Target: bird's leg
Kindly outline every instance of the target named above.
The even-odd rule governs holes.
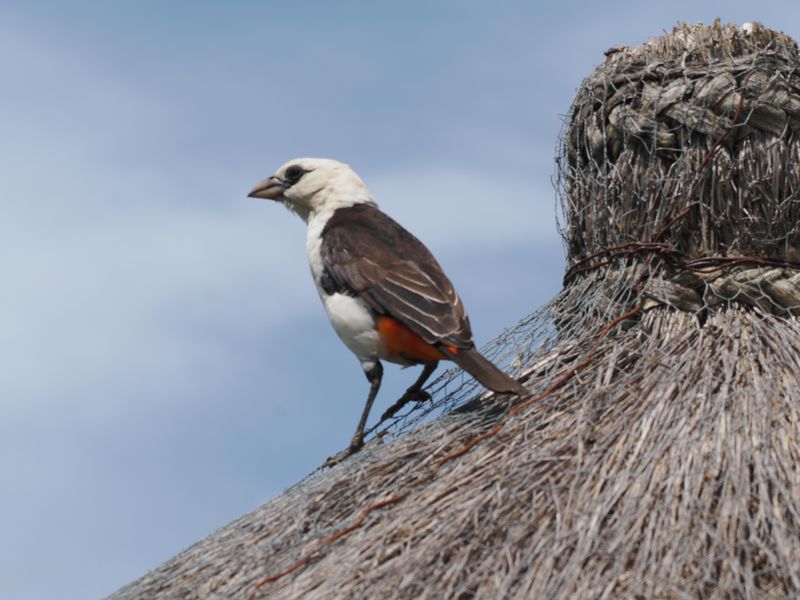
[[[368,397],[356,430],[353,436],[349,448],[351,454],[363,448],[364,429],[372,406],[381,384],[383,369],[382,364],[376,360],[374,366],[365,372],[367,378],[371,385]]]
[[[422,389],[425,383],[438,366],[438,362],[435,361],[430,363],[426,363],[420,375],[413,385],[408,388],[401,398],[386,410],[381,417],[380,421],[382,422],[392,417],[411,401],[417,402],[421,402],[430,400],[430,395]]]
[[[371,368],[365,370],[365,374],[371,385],[369,393],[360,419],[355,433],[352,438],[349,446],[344,450],[328,458],[322,466],[325,467],[331,467],[337,464],[346,458],[360,450],[364,444],[364,431],[371,408],[380,387],[382,378],[383,370],[382,364],[377,360]]]

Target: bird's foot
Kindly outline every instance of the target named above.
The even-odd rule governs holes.
[[[391,418],[396,414],[410,402],[420,403],[432,400],[430,394],[421,388],[416,388],[412,386],[410,389],[409,387],[402,397],[385,411],[381,417],[380,422],[384,421]]]
[[[364,444],[363,439],[363,435],[359,436],[358,434],[353,437],[350,445],[345,449],[329,457],[321,466],[321,468],[328,468],[337,465],[363,448]]]
[[[410,402],[411,401],[419,403],[430,401],[432,398],[428,392],[421,388],[409,388],[404,395],[404,397],[408,397]]]

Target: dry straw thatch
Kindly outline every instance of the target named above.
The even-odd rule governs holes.
[[[448,373],[432,385],[434,400],[386,423],[363,452],[333,469],[315,473],[259,509],[219,531],[114,595],[113,599],[152,598],[800,598],[800,279],[800,78],[797,46],[790,38],[757,25],[682,27],[637,48],[617,48],[580,86],[562,140],[558,171],[569,265],[562,294],[499,338],[488,352],[526,377],[532,396],[511,406],[507,397],[484,395],[460,374]]]

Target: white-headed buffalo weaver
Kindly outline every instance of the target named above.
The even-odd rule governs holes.
[[[380,359],[407,366],[420,364],[424,366],[419,378],[384,416],[411,400],[428,399],[422,388],[440,360],[448,359],[456,363],[487,388],[497,392],[521,394],[526,390],[476,350],[467,313],[453,286],[431,253],[417,238],[380,210],[359,176],[345,164],[329,159],[302,158],[290,161],[279,168],[277,174],[259,183],[248,196],[278,201],[307,222],[307,253],[313,278],[330,321],[342,341],[358,358],[370,384],[370,391],[355,433],[345,454],[353,453],[363,446],[364,429],[372,405],[381,383],[383,370]]]

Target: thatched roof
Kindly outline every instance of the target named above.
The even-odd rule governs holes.
[[[484,395],[458,373],[433,383],[434,402],[386,423],[362,452],[330,470],[316,472],[275,499],[215,533],[112,596],[117,600],[136,598],[781,598],[800,596],[800,302],[800,64],[793,40],[755,24],[746,28],[685,26],[638,48],[618,48],[580,85],[562,141],[559,175],[569,265],[564,290],[555,300],[498,338],[489,353],[524,377],[532,395],[512,405],[507,397]]]

